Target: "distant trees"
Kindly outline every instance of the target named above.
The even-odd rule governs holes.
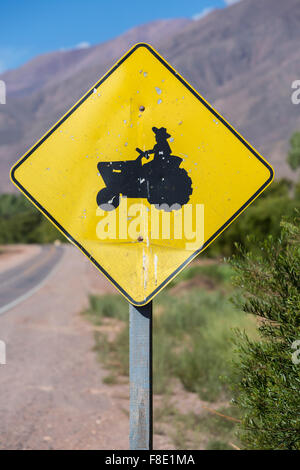
[[[209,248],[205,253],[211,256],[220,255],[231,256],[235,250],[235,243],[245,246],[249,246],[248,236],[253,235],[257,241],[262,241],[270,234],[277,238],[280,233],[280,222],[283,216],[292,216],[296,207],[300,212],[300,187],[296,186],[294,188],[294,183],[285,179],[274,181],[258,199],[235,221],[232,224]]]
[[[0,244],[23,243],[50,243],[58,239],[65,241],[65,238],[22,194],[15,195],[13,194],[4,194],[0,196]]]

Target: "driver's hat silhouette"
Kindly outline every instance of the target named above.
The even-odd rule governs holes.
[[[158,129],[157,127],[153,127],[152,129],[155,134],[155,138],[157,143],[154,145],[153,149],[146,151],[145,153],[147,156],[153,154],[154,154],[154,159],[156,163],[159,163],[167,157],[171,156],[171,149],[168,142],[167,143],[167,139],[171,137],[167,132],[166,128],[162,127]]]

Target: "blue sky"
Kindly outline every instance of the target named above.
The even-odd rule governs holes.
[[[0,32],[0,73],[7,69],[14,68],[18,66],[37,55],[51,51],[79,47],[86,47],[112,38],[137,25],[158,19],[181,17],[194,17],[208,12],[214,8],[221,8],[240,0],[153,0],[149,1],[143,0],[104,0],[2,0],[0,8],[1,21]]]

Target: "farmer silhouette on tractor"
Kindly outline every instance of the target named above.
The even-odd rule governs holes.
[[[148,202],[155,205],[159,209],[167,211],[180,209],[182,205],[187,203],[192,193],[192,183],[191,179],[183,168],[179,168],[183,160],[180,157],[171,155],[171,149],[167,140],[171,136],[167,132],[166,128],[162,127],[160,129],[153,127],[152,129],[155,135],[156,143],[153,148],[147,151],[143,151],[138,148],[136,150],[139,154],[137,159],[128,161],[108,162],[98,162],[98,170],[106,185],[97,195],[97,202],[98,206],[107,211],[116,209],[120,203],[120,194],[129,198],[147,198]],[[148,160],[154,153],[154,158],[149,163],[141,164],[144,157]]]
[[[165,166],[165,162],[167,157],[171,156],[171,149],[167,140],[167,139],[171,137],[170,134],[167,133],[166,128],[163,127],[159,129],[155,127],[151,128],[155,134],[155,138],[157,143],[154,145],[153,149],[143,152],[138,149],[136,149],[140,154],[140,159],[144,156],[148,159],[150,155],[154,154],[154,158],[153,162],[155,166],[160,165]]]

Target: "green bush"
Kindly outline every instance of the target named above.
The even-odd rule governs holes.
[[[285,179],[272,184],[250,207],[233,222],[231,226],[223,232],[221,236],[204,253],[211,256],[221,255],[226,256],[231,256],[235,250],[235,243],[245,246],[250,246],[247,240],[249,235],[255,237],[256,242],[263,241],[267,234],[271,234],[276,238],[280,233],[280,221],[284,216],[289,217],[294,213],[295,208],[300,209],[300,199],[297,195],[297,186],[295,189],[295,196],[291,197],[292,190],[291,183]]]
[[[299,219],[294,223],[283,222],[278,237],[268,236],[265,241],[258,244],[254,253],[240,249],[238,255],[234,257],[232,262],[237,274],[235,279],[236,285],[242,288],[244,292],[243,298],[236,299],[237,306],[246,312],[256,316],[260,339],[255,341],[242,332],[238,333],[236,340],[238,359],[235,365],[235,369],[238,375],[234,389],[237,396],[236,402],[244,415],[240,429],[240,438],[246,449],[289,449],[300,450],[300,402],[299,398],[300,382],[300,365],[292,361],[293,343],[300,339],[300,236]]]
[[[297,170],[300,166],[300,132],[295,132],[292,136],[290,140],[290,147],[288,155],[288,159],[287,159],[290,166],[293,170]]]
[[[31,202],[26,199],[23,195],[4,194],[0,196],[0,244],[25,243],[50,243],[58,239],[62,241],[66,240],[64,236],[35,208]]]
[[[196,277],[205,279],[209,279],[213,284],[218,285],[224,283],[228,284],[233,272],[231,266],[225,263],[219,263],[213,260],[209,260],[208,264],[201,264],[196,261],[191,263],[188,269],[183,270],[180,274],[167,285],[168,290],[183,281],[187,281]]]
[[[233,308],[226,293],[218,291],[207,292],[199,288],[195,288],[176,295],[170,290],[164,292],[156,298],[153,325],[153,352],[154,392],[159,393],[165,393],[169,391],[174,378],[178,379],[187,390],[198,393],[201,398],[210,401],[226,395],[227,387],[219,376],[231,374],[231,362],[233,354],[233,345],[231,341],[233,327],[246,328],[248,332],[254,331],[255,325],[250,320],[243,317],[240,312]],[[125,324],[113,341],[109,342],[102,332],[96,332],[96,348],[102,361],[111,368],[116,375],[128,375],[128,357],[129,353],[128,330],[128,303],[118,295],[106,295],[99,297],[91,297],[89,310],[85,313],[95,324],[101,325],[108,319],[115,318]],[[230,268],[221,265],[218,269],[210,267],[213,277],[218,273],[227,271],[226,277]],[[187,268],[186,272],[193,271],[193,266]],[[205,276],[209,275],[206,270]]]

